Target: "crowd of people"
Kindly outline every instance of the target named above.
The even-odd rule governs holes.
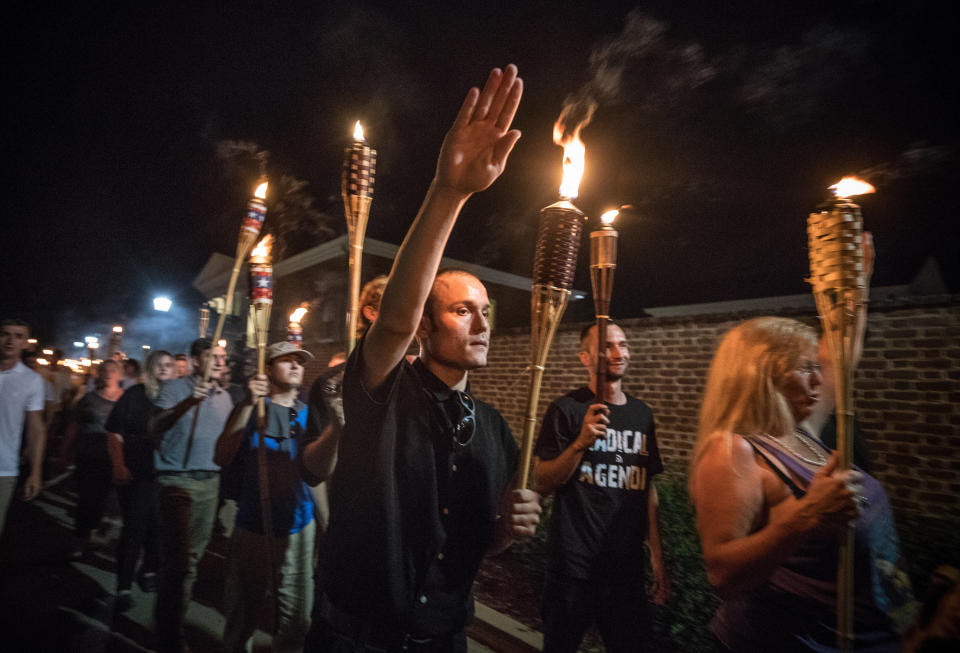
[[[631,355],[626,333],[617,325],[608,326],[604,387],[598,388],[596,326],[581,333],[580,355],[587,383],[550,403],[535,445],[535,490],[517,487],[519,450],[501,413],[472,394],[468,373],[487,363],[490,301],[481,280],[463,270],[439,269],[444,246],[466,200],[498,179],[520,134],[510,128],[523,91],[515,66],[508,66],[468,93],[440,151],[435,178],[388,275],[369,282],[362,295],[362,333],[354,352],[336,358],[307,392],[301,391],[309,351],[284,341],[267,349],[267,374],[253,374],[242,388],[229,383],[225,349],[201,337],[184,356],[156,350],[143,362],[106,360],[76,399],[56,364],[40,376],[21,362],[30,328],[18,320],[3,321],[0,356],[0,531],[25,460],[22,497],[31,501],[42,488],[45,434],[62,432],[56,456],[72,462],[77,490],[74,557],[80,559],[96,546],[106,497],[116,486],[124,524],[117,551],[117,610],[129,609],[133,581],[155,594],[155,632],[158,651],[185,651],[184,623],[199,565],[219,515],[230,537],[224,593],[223,651],[245,651],[258,624],[267,619],[275,651],[466,651],[465,627],[473,617],[472,585],[482,559],[534,535],[540,522],[541,496],[553,495],[542,606],[545,652],[577,651],[587,628],[595,623],[609,651],[644,651],[648,641],[648,600],[664,604],[672,591],[658,524],[657,474],[663,470],[651,407],[622,390]],[[747,321],[724,336],[709,373],[689,482],[708,576],[724,600],[713,622],[717,651],[830,650],[836,645],[836,534],[852,521],[857,526],[855,650],[900,651],[913,599],[897,546],[889,505],[881,484],[861,469],[838,469],[836,456],[820,437],[832,410],[830,357],[812,329],[793,320],[773,317]]]

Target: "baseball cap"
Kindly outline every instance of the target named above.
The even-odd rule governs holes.
[[[313,360],[315,358],[313,354],[306,350],[302,349],[287,341],[279,341],[268,346],[266,356],[268,362],[278,357],[289,354],[297,354],[301,363],[302,364],[309,360]]]

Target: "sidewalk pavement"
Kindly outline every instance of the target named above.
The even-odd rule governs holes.
[[[0,544],[0,629],[5,653],[140,653],[154,650],[153,617],[155,593],[144,593],[135,582],[132,591],[134,606],[125,612],[115,611],[115,549],[120,530],[119,518],[109,517],[105,520],[107,545],[77,561],[68,560],[76,498],[71,477],[64,477],[49,483],[33,503],[14,500]],[[187,642],[194,653],[218,652],[225,618],[220,611],[225,563],[226,539],[215,533],[199,568],[198,581],[187,614]],[[509,618],[478,604],[476,621],[468,630],[468,653],[537,651],[542,645],[542,637]],[[269,651],[269,635],[258,630],[254,637],[254,652]]]

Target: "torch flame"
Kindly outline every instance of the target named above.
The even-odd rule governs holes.
[[[559,193],[561,197],[572,199],[578,196],[580,182],[584,172],[585,146],[579,135],[582,125],[578,125],[573,131],[568,134],[564,132],[562,121],[558,120],[554,127],[554,143],[564,148],[563,161],[563,173]]]
[[[845,177],[835,184],[829,187],[835,194],[839,198],[845,198],[875,192],[875,188],[870,184],[855,177]]]
[[[272,240],[272,235],[268,233],[253,249],[250,255],[252,260],[259,262],[269,262],[271,254]]]
[[[254,194],[257,198],[261,199],[265,199],[267,194],[268,182],[264,181],[257,187]]]
[[[308,311],[307,307],[301,306],[291,313],[289,317],[289,321],[293,323],[298,323],[302,322],[303,317]]]
[[[119,325],[116,325],[112,327],[112,332],[115,333],[122,333],[123,331],[123,327]]]
[[[358,120],[355,125],[353,136],[356,141],[364,141],[364,134],[362,126],[359,120]]]
[[[600,216],[601,223],[605,225],[612,225],[616,218],[619,214],[619,210],[613,209],[615,210],[610,210],[604,213]]]

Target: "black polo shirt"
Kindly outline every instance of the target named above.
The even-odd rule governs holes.
[[[465,446],[454,442],[453,431],[464,412],[456,393],[426,369],[418,359],[412,365],[403,359],[373,395],[363,387],[361,369],[364,343],[360,342],[347,363],[342,390],[346,425],[330,490],[331,517],[321,562],[320,581],[329,599],[340,609],[383,626],[398,629],[422,638],[460,631],[473,614],[472,582],[485,552],[492,546],[501,495],[512,479],[518,462],[518,448],[505,421],[494,408],[474,398],[477,426],[474,436]]]

